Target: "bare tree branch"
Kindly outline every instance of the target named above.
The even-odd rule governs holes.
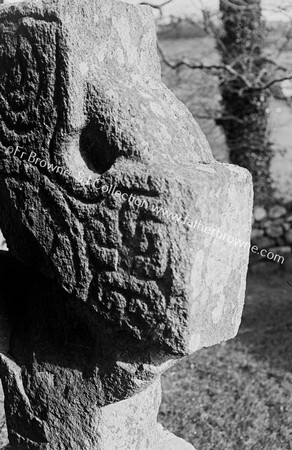
[[[251,48],[251,54],[247,55],[247,59],[243,61],[237,58],[230,64],[205,64],[202,62],[191,61],[185,58],[178,61],[170,61],[165,55],[160,45],[158,43],[158,50],[160,54],[162,62],[169,68],[176,70],[183,66],[193,70],[201,70],[210,71],[215,75],[221,77],[221,82],[240,80],[243,85],[239,92],[242,96],[245,92],[266,90],[270,88],[274,85],[283,81],[292,79],[292,75],[288,73],[288,69],[287,67],[278,64],[274,59],[260,56],[260,59],[276,68],[273,74],[270,73],[270,78],[269,82],[265,79],[268,74],[268,68],[264,68],[254,80],[253,77],[253,65],[257,62],[258,58],[253,53]],[[202,9],[203,17],[203,25],[206,32],[213,35],[217,43],[221,44],[220,34],[218,28],[214,24],[211,18],[211,12],[210,14]],[[250,9],[250,6],[242,2],[242,6],[237,0],[224,0],[227,5],[243,10]],[[291,25],[286,32],[285,47],[292,36]],[[281,77],[271,77],[271,75],[275,75],[278,70],[282,71],[288,74]],[[173,0],[168,0],[160,5],[155,7],[159,9],[166,4]],[[189,18],[187,22],[195,24],[195,21]],[[277,10],[286,13],[282,7]],[[281,46],[280,52],[283,52],[283,46]],[[239,70],[234,69],[235,65]],[[227,78],[224,80],[224,73]],[[149,4],[149,2],[142,2]]]
[[[244,87],[239,91],[239,94],[242,95],[246,92],[255,91],[263,91],[268,89],[275,84],[283,82],[283,81],[292,79],[292,74],[288,74],[282,77],[275,78],[264,84],[260,84],[265,73],[266,72],[262,71],[259,76],[254,82],[253,85],[245,76],[234,69],[229,65],[219,65],[217,64],[209,65],[199,62],[191,62],[188,60],[184,59],[174,62],[168,60],[159,44],[157,44],[159,53],[160,53],[162,62],[168,67],[172,69],[177,69],[184,66],[190,69],[197,70],[204,70],[211,71],[215,72],[215,75],[219,75],[220,73],[225,72],[233,76],[229,81],[239,79],[244,83]],[[278,65],[273,61],[269,59],[269,62],[276,65],[283,71],[287,72],[289,70],[286,68]]]
[[[254,5],[249,5],[243,1],[242,0],[241,4],[236,0],[223,0],[225,4],[225,5],[230,7],[234,10],[236,9],[244,11],[251,10],[255,9],[254,8]]]
[[[217,64],[207,65],[200,62],[196,63],[195,62],[191,62],[185,59],[175,62],[173,62],[167,59],[160,45],[158,43],[158,50],[161,56],[162,62],[167,66],[173,69],[177,69],[183,66],[193,69],[216,71],[216,73],[224,71],[232,75],[233,79],[241,79],[248,88],[251,88],[252,86],[246,77],[238,72],[229,65],[219,65]]]
[[[288,68],[284,66],[278,64],[275,60],[270,57],[262,57],[263,61],[270,64],[274,66],[276,70],[278,70],[286,72],[288,71]],[[257,59],[255,59],[255,62],[257,62]]]
[[[215,25],[213,20],[212,19],[212,15],[214,18],[214,14],[218,19],[218,12],[215,13],[204,9],[203,6],[202,1],[201,3],[202,8],[201,10],[203,18],[203,26],[206,33],[206,34],[210,35],[211,34],[215,40],[217,44],[222,48],[220,49],[226,50],[225,46],[220,36],[220,31],[216,25]],[[194,25],[195,23],[194,19],[190,19],[189,22],[193,22]]]
[[[269,89],[271,87],[275,84],[280,83],[287,80],[291,80],[292,78],[292,73],[288,74],[284,77],[276,78],[270,81],[263,85],[259,86],[254,86],[248,89],[244,89],[244,90],[258,91]]]
[[[221,122],[225,120],[236,122],[242,125],[243,121],[233,115],[226,116],[222,115],[218,115],[211,113],[206,115],[198,113],[199,114],[195,114],[196,119],[203,119],[214,120],[215,122],[219,121]]]
[[[162,3],[158,5],[152,3],[147,1],[140,2],[139,4],[142,5],[147,5],[155,9],[159,10],[161,18],[163,17],[163,13],[162,8],[166,5],[172,2],[174,0],[167,0]]]

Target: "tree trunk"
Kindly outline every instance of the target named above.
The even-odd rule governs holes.
[[[224,129],[230,151],[230,158],[231,162],[246,168],[252,173],[254,184],[255,204],[266,204],[271,197],[272,191],[270,177],[270,163],[272,151],[269,141],[267,118],[267,111],[269,99],[269,91],[248,89],[245,80],[254,87],[258,85],[259,76],[263,81],[262,75],[265,69],[265,62],[262,56],[264,41],[264,28],[262,17],[261,0],[220,0],[220,8],[224,30],[224,35],[218,45],[223,63],[229,65],[238,72],[238,76],[227,75],[221,81],[221,87],[223,111],[223,116],[220,122]]]

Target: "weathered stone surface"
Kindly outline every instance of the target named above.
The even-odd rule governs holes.
[[[250,174],[239,168],[215,162],[206,139],[189,112],[162,84],[155,42],[155,31],[150,7],[140,8],[114,1],[89,1],[46,0],[0,6],[0,118],[0,223],[13,259],[6,258],[4,267],[14,266],[14,278],[22,292],[6,290],[3,297],[10,306],[10,321],[13,325],[9,355],[3,356],[1,372],[4,383],[10,442],[15,446],[50,449],[98,448],[98,430],[102,429],[102,422],[97,421],[102,408],[119,408],[118,403],[147,388],[176,359],[235,336],[239,326],[243,304],[248,256],[248,246],[237,247],[219,238],[217,231],[249,243],[252,209],[252,190]],[[17,259],[25,264],[17,268]]]
[[[292,205],[288,203],[284,205],[280,203],[271,208],[271,215],[277,218],[271,218],[268,214],[263,220],[264,212],[261,216],[261,210],[265,211],[264,208],[256,207],[254,213],[260,220],[256,221],[251,234],[252,242],[262,248],[269,249],[276,246],[281,247],[285,247],[289,246],[292,247],[292,239],[290,235],[291,227],[290,215],[292,207]],[[264,241],[264,246],[262,243],[262,238]]]
[[[93,314],[122,327],[136,339],[143,340],[151,332],[154,343],[171,354],[185,354],[196,340],[198,346],[210,345],[235,334],[239,323],[245,282],[246,251],[237,250],[172,219],[154,211],[153,207],[162,207],[193,220],[197,218],[207,227],[220,229],[245,240],[249,240],[251,195],[250,175],[241,169],[214,162],[207,142],[188,110],[161,84],[159,64],[155,51],[155,33],[150,10],[116,2],[70,3],[58,0],[2,6],[0,13],[2,40],[1,67],[6,67],[0,81],[0,91],[2,97],[0,139],[2,145],[1,206],[0,222],[13,255],[43,271],[77,300],[87,303]],[[122,193],[134,193],[144,203],[139,207],[101,191],[92,183],[86,184],[86,176],[91,176],[100,183],[115,185]],[[13,156],[5,149],[18,146],[29,154],[33,150],[45,165]],[[223,292],[230,283],[236,303],[225,302]],[[68,171],[57,174],[48,169],[49,164],[63,167]],[[218,307],[222,313],[215,324],[212,320],[212,313]],[[207,302],[199,306],[198,298],[203,292]],[[26,66],[20,65],[21,57],[27,61]],[[221,289],[215,288],[219,276]],[[205,331],[197,335],[202,323]]]
[[[277,225],[277,224],[272,223],[267,227],[266,232],[266,233],[269,237],[273,238],[277,238],[282,236],[283,234],[283,228],[281,225]]]
[[[291,248],[288,246],[284,246],[284,245],[282,246],[272,247],[268,250],[271,250],[269,251],[275,254],[273,255],[282,255],[286,256],[290,254],[291,252]]]
[[[285,231],[289,231],[291,227],[290,228],[290,223],[288,222],[284,222],[283,225],[283,227]]]
[[[287,211],[285,207],[278,205],[274,205],[269,211],[269,217],[273,219],[277,219],[283,216],[287,213]]]
[[[160,434],[159,447],[160,450],[195,450],[193,446],[191,444],[180,438],[179,438],[166,430],[164,430],[162,426],[159,426],[160,430]]]
[[[261,249],[269,249],[271,247],[276,245],[276,240],[270,238],[266,236],[264,236],[258,239],[257,240],[256,245]]]
[[[7,247],[6,243],[5,238],[4,238],[2,233],[0,229],[0,250],[7,250]]]
[[[257,206],[254,209],[254,218],[256,221],[260,221],[265,219],[267,217],[267,213],[265,209],[265,208]]]
[[[283,227],[284,221],[285,221],[285,217],[283,217],[276,219],[272,220],[271,224],[272,223],[274,225],[278,225]]]
[[[288,244],[292,245],[292,230],[290,230],[285,233],[285,238]]]

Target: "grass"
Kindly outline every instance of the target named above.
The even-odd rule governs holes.
[[[249,275],[246,301],[242,323],[238,336],[233,340],[201,351],[189,358],[182,361],[167,372],[163,379],[163,387],[164,397],[159,418],[162,424],[171,431],[190,442],[199,450],[292,450],[292,351],[292,288],[287,285],[287,275],[280,273],[272,277]]]

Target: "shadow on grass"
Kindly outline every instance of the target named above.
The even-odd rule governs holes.
[[[248,277],[247,295],[242,324],[237,337],[230,341],[200,351],[191,357],[182,361],[167,372],[163,379],[163,389],[164,395],[159,419],[166,428],[190,442],[199,450],[292,450],[292,422],[291,407],[292,385],[292,288],[286,283],[290,276],[280,272],[271,275],[268,271],[264,276],[256,274]]]
[[[281,368],[292,373],[292,287],[288,285],[289,275],[279,272],[276,276],[258,277],[254,275],[249,276],[248,281],[246,300],[241,327],[237,338],[247,348],[249,353],[257,359],[269,363],[270,367],[278,369]]]

